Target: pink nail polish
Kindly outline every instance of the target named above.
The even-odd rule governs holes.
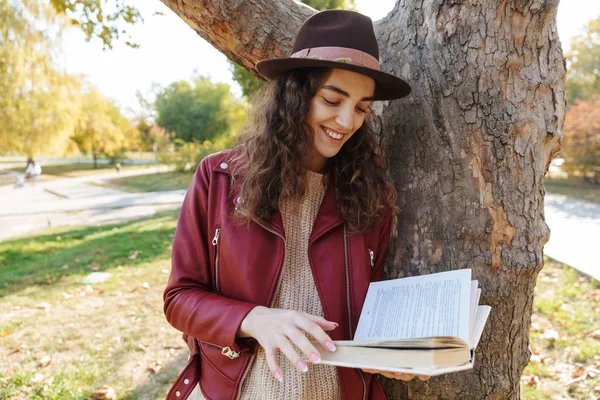
[[[275,378],[280,382],[284,381],[283,380],[282,372],[281,371],[277,371],[275,374]]]
[[[333,352],[334,350],[335,352],[336,348],[333,342],[329,341],[328,340],[325,344],[328,349]]]
[[[314,352],[310,354],[310,359],[312,363],[316,364],[320,363],[321,359],[320,355],[318,353]]]
[[[308,366],[302,360],[298,360],[297,363],[298,369],[299,369],[303,372],[307,372],[308,370]]]

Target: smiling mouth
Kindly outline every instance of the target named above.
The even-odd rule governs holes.
[[[338,133],[328,128],[324,127],[322,127],[323,131],[331,138],[336,140],[340,140],[342,139],[344,135],[340,133]]]

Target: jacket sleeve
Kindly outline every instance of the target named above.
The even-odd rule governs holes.
[[[371,276],[371,282],[381,281],[383,279],[384,267],[387,251],[389,246],[393,216],[392,210],[390,210],[379,224],[379,234],[377,250],[374,261],[374,267]]]
[[[172,267],[168,283],[164,292],[164,312],[169,323],[178,330],[201,341],[239,351],[246,347],[236,339],[236,334],[244,318],[257,305],[228,298],[218,294],[213,291],[209,246],[210,240],[207,219],[210,171],[206,157],[200,164],[191,182],[183,202],[176,229],[172,249]]]

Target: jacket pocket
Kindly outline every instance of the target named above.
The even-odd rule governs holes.
[[[215,231],[215,234],[212,241],[212,245],[215,247],[214,254],[215,254],[214,259],[214,281],[215,289],[218,293],[220,291],[219,284],[219,244],[221,228],[217,227]]]

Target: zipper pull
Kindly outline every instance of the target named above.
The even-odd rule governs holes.
[[[229,358],[233,360],[234,359],[240,356],[240,352],[235,351],[233,350],[228,346],[223,348],[222,349],[222,354]]]
[[[220,233],[221,228],[217,228],[215,232],[215,235],[212,241],[213,246],[216,246],[218,243],[218,241]]]
[[[369,250],[370,258],[370,263],[372,269],[374,266],[374,251],[370,249]]]

